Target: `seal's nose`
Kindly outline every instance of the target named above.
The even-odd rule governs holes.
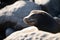
[[[36,19],[32,18],[28,18],[26,16],[23,20],[25,23],[31,26],[33,26],[37,23]]]
[[[26,24],[27,23],[29,22],[28,19],[28,18],[24,18],[23,20]]]
[[[27,22],[34,22],[36,20],[29,18],[24,18],[24,21]]]

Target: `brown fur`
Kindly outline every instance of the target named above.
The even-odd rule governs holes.
[[[38,27],[38,29],[45,31],[51,32],[54,33],[60,32],[60,25],[59,24],[51,15],[44,11],[40,10],[32,10],[34,11],[30,11],[32,12],[27,16],[24,18],[24,22],[29,25],[32,26],[32,25]]]

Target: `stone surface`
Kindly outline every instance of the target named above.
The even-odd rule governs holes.
[[[15,32],[11,34],[11,35],[4,39],[5,40],[60,40],[60,33],[54,34],[42,31],[37,29],[36,27],[32,26],[27,28],[26,28],[20,31]]]

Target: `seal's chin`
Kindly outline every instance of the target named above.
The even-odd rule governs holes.
[[[24,18],[24,22],[29,25],[32,26],[33,26],[37,23],[33,20],[29,20],[28,18]]]

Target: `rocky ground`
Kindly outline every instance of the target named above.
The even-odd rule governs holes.
[[[17,31],[11,34],[11,35],[4,39],[5,40],[60,40],[60,33],[56,33],[56,34],[45,32],[37,29],[36,27],[32,26],[27,28],[26,28],[20,31]]]

